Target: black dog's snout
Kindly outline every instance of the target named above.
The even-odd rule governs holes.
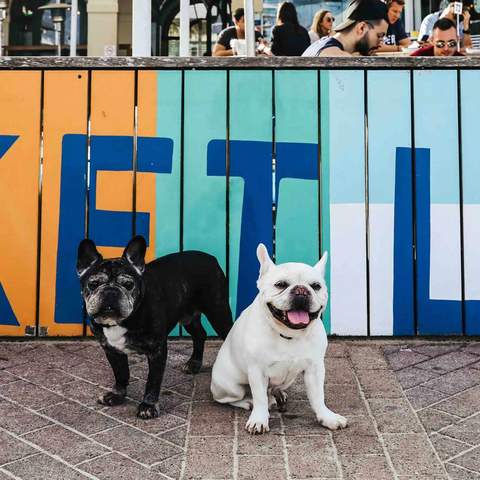
[[[301,296],[308,297],[310,294],[309,290],[304,286],[298,285],[294,287],[293,287],[292,291],[295,296]]]

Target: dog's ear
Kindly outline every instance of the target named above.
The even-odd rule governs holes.
[[[97,250],[95,244],[91,239],[85,239],[80,242],[78,249],[77,259],[77,263],[76,267],[78,276],[81,278],[90,268],[99,263],[103,260],[102,256]]]
[[[123,258],[127,260],[133,267],[139,275],[142,275],[145,269],[145,259],[144,259],[146,251],[146,242],[143,236],[136,236],[129,242],[123,253]]]
[[[258,260],[260,264],[260,276],[264,274],[270,267],[274,265],[273,261],[271,260],[267,249],[264,244],[260,243],[257,248],[257,252],[256,250]]]
[[[325,276],[326,266],[328,258],[328,253],[329,252],[325,251],[322,256],[321,258],[314,267],[316,270],[320,271],[321,274],[324,279]]]

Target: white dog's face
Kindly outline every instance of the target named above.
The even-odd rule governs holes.
[[[304,329],[319,317],[327,305],[328,295],[325,279],[325,270],[328,254],[324,253],[320,261],[314,267],[301,263],[288,263],[276,265],[272,262],[264,245],[260,244],[257,249],[257,257],[260,263],[260,273],[257,284],[261,297],[271,314],[272,320],[292,329]]]

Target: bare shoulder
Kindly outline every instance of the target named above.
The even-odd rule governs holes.
[[[331,46],[333,47],[326,48],[320,52],[319,56],[323,57],[327,57],[352,56],[351,54],[335,46]]]

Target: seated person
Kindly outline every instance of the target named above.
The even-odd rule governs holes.
[[[245,39],[245,29],[244,8],[239,8],[234,11],[232,16],[234,24],[233,26],[228,27],[220,32],[217,42],[214,47],[213,52],[213,56],[233,56],[234,54],[230,44],[231,39]],[[262,38],[261,33],[255,30],[255,40],[258,41]]]
[[[311,44],[305,51],[302,56],[324,56],[328,57],[349,56],[358,55],[365,56],[374,54],[383,41],[388,25],[385,19],[387,13],[385,4],[380,0],[352,0],[344,14],[345,20],[335,28],[335,34],[329,37],[325,37]]]
[[[457,16],[454,12],[454,2],[450,2],[446,8],[442,11],[437,11],[426,16],[423,20],[420,27],[418,38],[419,42],[426,42],[432,35],[433,27],[439,18],[447,18],[456,24]],[[469,8],[465,7],[462,15],[460,15],[460,34],[461,46],[464,48],[468,48],[472,46],[470,31],[470,15]]]
[[[388,28],[387,33],[384,39],[384,43],[378,50],[378,52],[390,52],[401,51],[402,47],[408,47],[411,42],[404,28],[401,18],[402,12],[405,4],[405,0],[388,0],[387,5],[387,14]]]
[[[326,36],[331,36],[332,32],[333,23],[335,19],[332,14],[329,10],[320,10],[315,13],[309,32],[310,39],[312,43]]]
[[[441,18],[434,24],[430,44],[419,49],[413,52],[410,56],[464,56],[457,50],[458,40],[456,24],[447,18]]]

